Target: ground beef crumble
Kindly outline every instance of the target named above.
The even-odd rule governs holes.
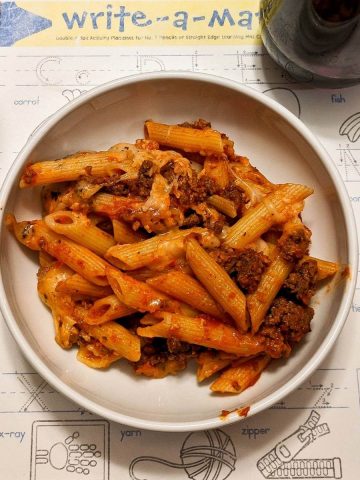
[[[296,262],[302,258],[309,253],[310,242],[311,232],[308,228],[303,225],[298,227],[300,228],[293,229],[290,231],[284,231],[284,232],[278,241],[278,246],[280,253],[284,259],[290,262]]]
[[[209,128],[211,128],[211,123],[203,119],[199,118],[193,122],[182,122],[184,123],[177,125],[179,126],[187,128],[191,128],[203,130]]]
[[[315,294],[318,271],[317,262],[310,259],[299,264],[286,280],[283,285],[283,291],[286,296],[292,296],[304,304],[309,305],[311,298]]]
[[[225,247],[221,247],[210,252],[210,255],[215,259],[217,263],[221,265],[245,293],[253,293],[257,288],[260,282],[262,275],[270,263],[270,261],[267,256],[250,248],[240,252],[234,249]]]
[[[310,323],[314,314],[314,310],[310,307],[300,305],[279,295],[274,301],[259,330],[259,334],[264,336],[268,345],[268,353],[275,358],[279,358],[282,356],[288,356],[293,345],[299,342],[310,330]]]
[[[134,367],[147,363],[153,366],[166,362],[168,360],[176,360],[180,363],[183,363],[185,368],[187,361],[191,358],[195,357],[202,348],[202,347],[184,342],[172,337],[165,339],[159,338],[149,339],[142,339],[145,343],[141,350],[141,357],[139,362],[134,363]]]
[[[116,180],[112,178],[112,184],[110,183],[104,187],[103,191],[114,195],[123,196],[133,195],[144,198],[148,197],[150,194],[153,182],[153,162],[149,160],[145,160],[141,165],[138,172],[137,179],[129,181],[121,181],[116,182]]]

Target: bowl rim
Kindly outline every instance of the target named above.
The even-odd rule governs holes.
[[[201,73],[169,71],[136,74],[107,82],[92,89],[65,105],[41,122],[31,134],[7,173],[0,191],[0,233],[4,227],[4,209],[15,181],[31,152],[46,134],[69,113],[98,96],[116,89],[138,83],[162,80],[181,80],[202,82],[231,89],[260,103],[282,117],[287,123],[291,124],[311,147],[319,158],[330,177],[338,194],[345,225],[349,262],[353,269],[340,304],[336,318],[318,350],[300,371],[275,392],[251,405],[248,417],[265,410],[297,388],[317,367],[329,352],[345,323],[349,312],[355,291],[358,266],[358,246],[356,225],[352,206],[345,185],[328,153],[314,134],[297,117],[276,101],[248,86],[223,77]],[[219,413],[216,417],[202,420],[179,422],[145,420],[116,412],[89,399],[65,383],[39,358],[18,326],[7,299],[2,276],[2,265],[0,271],[0,310],[12,335],[25,357],[36,371],[53,387],[72,401],[89,411],[109,420],[136,428],[156,431],[179,432],[199,431],[228,425],[242,419],[236,411],[228,414],[225,421],[220,418]]]

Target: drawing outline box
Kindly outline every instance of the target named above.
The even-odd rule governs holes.
[[[31,448],[30,480],[61,480],[74,478],[92,480],[109,480],[109,422],[105,420],[39,420],[32,423]]]

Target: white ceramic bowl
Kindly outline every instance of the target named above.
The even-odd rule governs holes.
[[[191,369],[177,376],[158,380],[135,377],[126,362],[121,362],[106,371],[93,370],[77,361],[75,350],[63,351],[55,342],[51,314],[38,298],[36,287],[37,257],[18,244],[5,228],[1,228],[1,276],[0,295],[2,312],[12,333],[26,357],[40,374],[56,389],[85,408],[111,420],[135,427],[168,431],[185,431],[206,429],[240,420],[236,409],[250,405],[249,416],[270,406],[295,389],[319,364],[335,341],[346,319],[354,291],[357,268],[357,253],[356,230],[347,193],[333,164],[317,140],[301,122],[284,108],[260,93],[225,79],[206,75],[171,73],[157,73],[124,78],[93,89],[59,110],[35,131],[17,158],[2,187],[0,202],[2,226],[4,212],[14,212],[18,219],[37,219],[41,214],[38,190],[21,191],[17,188],[19,175],[26,163],[49,158],[59,158],[75,151],[103,149],[119,141],[132,141],[143,135],[143,121],[149,118],[166,123],[176,123],[201,117],[210,120],[215,128],[228,134],[235,142],[237,152],[250,158],[253,164],[275,183],[292,182],[306,184],[315,187],[315,193],[307,200],[303,219],[313,232],[312,255],[350,265],[353,275],[333,288],[320,291],[316,298],[316,313],[312,323],[312,331],[288,360],[274,363],[255,385],[240,395],[221,396],[211,394],[208,384],[198,385]],[[233,411],[225,421],[220,419],[221,410]]]

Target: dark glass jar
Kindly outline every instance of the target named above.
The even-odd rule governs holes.
[[[262,38],[265,46],[272,57],[278,63],[293,77],[298,81],[309,82],[314,81],[320,85],[342,87],[360,82],[360,0],[261,0]]]

